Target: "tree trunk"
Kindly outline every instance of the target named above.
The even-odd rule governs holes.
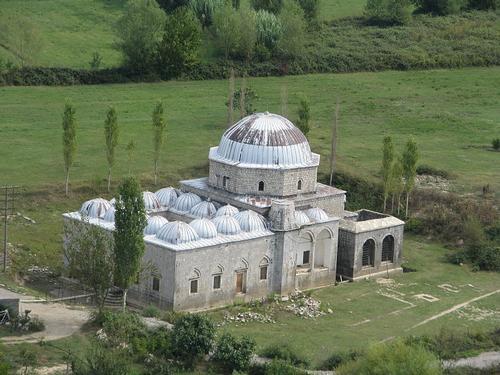
[[[127,295],[128,289],[123,289],[123,303],[122,308],[124,313],[126,311],[126,307]]]
[[[387,200],[387,194],[384,194],[383,210],[384,214],[386,212]]]
[[[396,195],[392,194],[391,199],[391,213],[395,212],[394,211],[394,206],[395,196]]]
[[[158,160],[155,160],[154,163],[154,185],[157,185],[157,172]]]
[[[69,167],[66,171],[65,188],[65,195],[68,196],[69,194]]]
[[[405,217],[408,218],[409,212],[409,206],[408,208],[409,200],[409,193],[407,190],[406,195],[406,204]]]
[[[108,194],[110,192],[111,176],[111,167],[109,167],[108,170],[108,177],[107,186],[107,190]]]

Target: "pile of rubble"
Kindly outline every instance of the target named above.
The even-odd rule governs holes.
[[[227,314],[224,317],[224,323],[222,324],[229,323],[245,323],[252,322],[271,323],[275,323],[275,321],[271,315],[263,314],[255,312],[248,311],[246,312],[242,312],[235,315]]]
[[[321,310],[321,302],[309,296],[298,290],[295,290],[288,298],[283,299],[286,303],[287,299],[290,303],[286,305],[284,309],[292,313],[305,319],[314,319],[318,317],[326,314],[327,313]],[[334,311],[329,308],[328,307],[327,312],[331,314]]]

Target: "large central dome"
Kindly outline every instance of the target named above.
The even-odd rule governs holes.
[[[308,141],[302,132],[287,119],[279,115],[266,112],[252,114],[242,119],[224,133],[218,147],[211,150],[210,159],[233,165],[262,167],[267,168],[293,168],[317,165],[319,161],[311,151]]]

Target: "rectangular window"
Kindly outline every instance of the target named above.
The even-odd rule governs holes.
[[[216,290],[221,288],[221,275],[215,275],[213,279],[213,289]]]
[[[260,269],[260,280],[267,280],[268,267],[266,266],[262,266]]]
[[[308,265],[310,261],[310,251],[304,251],[303,254],[303,265]]]
[[[152,287],[153,291],[157,291],[158,292],[160,288],[160,279],[156,277],[153,277]]]
[[[190,281],[190,292],[191,294],[195,294],[198,293],[198,279],[195,279]]]
[[[225,176],[223,178],[223,187],[226,188],[227,188],[228,184],[229,177]]]

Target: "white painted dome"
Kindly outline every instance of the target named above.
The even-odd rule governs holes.
[[[90,200],[83,203],[79,212],[83,216],[94,218],[103,218],[106,212],[111,208],[111,204],[106,200],[102,198],[97,198]]]
[[[168,188],[163,188],[155,192],[155,194],[160,202],[161,205],[165,207],[170,207],[174,206],[175,202],[177,199],[178,195],[176,190],[172,187],[166,187]]]
[[[261,215],[255,212],[250,210],[240,212],[233,216],[238,222],[242,231],[248,232],[265,231],[267,226],[265,218]]]
[[[325,221],[329,219],[329,218],[325,211],[320,208],[316,208],[307,209],[306,214],[311,220],[316,222],[321,221]]]
[[[190,213],[194,216],[202,218],[212,218],[215,214],[217,210],[214,204],[210,201],[202,201],[191,208]]]
[[[199,218],[201,219],[196,219],[192,221],[189,225],[194,229],[199,236],[199,237],[207,239],[213,238],[217,237],[218,234],[217,229],[214,223],[210,220],[206,218]]]
[[[296,210],[294,214],[295,220],[296,225],[301,226],[311,223],[311,221],[307,214],[303,211],[299,210],[298,211]]]
[[[155,210],[161,208],[161,206],[160,202],[155,194],[151,192],[147,191],[146,190],[143,194],[144,205],[146,210]]]
[[[225,235],[235,235],[241,233],[241,228],[237,220],[232,216],[222,215],[224,216],[220,216],[216,217],[211,221],[215,224],[218,233]]]
[[[217,218],[219,216],[233,216],[239,212],[239,210],[235,207],[229,204],[226,205],[221,207],[217,210],[216,214]]]
[[[115,220],[115,214],[116,210],[114,206],[111,206],[106,212],[103,218],[104,221],[110,222],[114,222]]]
[[[166,242],[173,244],[180,244],[194,241],[199,240],[199,237],[195,230],[189,225],[187,223],[179,221],[174,221],[166,224],[159,229],[156,235],[157,238]]]
[[[144,234],[147,235],[153,235],[157,234],[157,233],[161,227],[168,223],[167,219],[161,216],[157,215],[153,215],[153,216],[148,217],[146,226],[144,229]]]
[[[174,207],[177,211],[184,212],[189,212],[194,206],[202,201],[202,199],[197,195],[193,193],[188,192],[179,196],[176,201]]]
[[[316,166],[320,163],[318,156],[312,153],[308,141],[301,131],[289,120],[279,115],[266,113],[255,113],[240,120],[223,134],[219,146],[210,152],[210,159],[230,164],[246,167],[275,168],[291,168],[311,166]]]

